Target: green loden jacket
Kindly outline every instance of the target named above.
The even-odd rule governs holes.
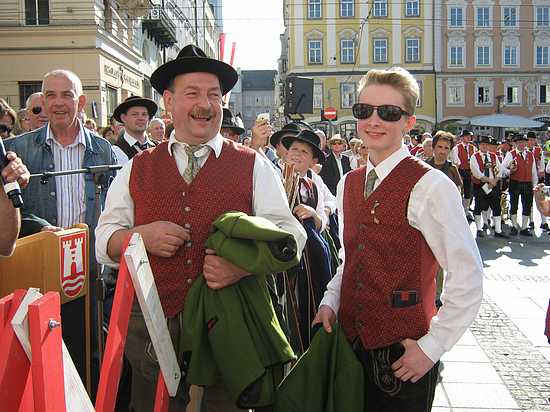
[[[288,375],[281,384],[276,394],[276,400],[273,412],[364,412],[364,378],[362,365],[349,344],[342,329],[335,323],[332,331],[329,335],[322,327],[315,335],[308,350],[303,354]]]
[[[299,263],[299,255],[294,237],[264,218],[251,216],[238,212],[229,212],[220,216],[213,224],[213,231],[207,241],[207,247],[215,250],[218,255],[254,275],[246,277],[234,285],[218,290],[209,289],[203,277],[198,278],[187,294],[183,313],[181,341],[185,352],[191,351],[186,378],[187,383],[206,386],[215,384],[221,377],[237,406],[243,408],[254,408],[274,404],[275,390],[283,377],[283,366],[296,358],[277,320],[266,285],[265,274],[283,271]]]

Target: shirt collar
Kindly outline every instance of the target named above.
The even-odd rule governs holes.
[[[217,159],[220,156],[222,148],[223,143],[223,139],[222,134],[218,133],[211,139],[204,144],[210,147],[214,153]],[[175,131],[173,131],[170,136],[168,143],[168,150],[170,155],[173,156],[172,145],[177,144],[184,145],[184,143],[177,140],[175,136]]]
[[[86,141],[84,132],[83,127],[80,121],[78,121],[79,125],[79,132],[74,142],[67,146],[74,146],[80,144],[85,147],[86,147]],[[46,133],[46,143],[51,146],[54,142],[58,144],[59,144],[52,131],[50,125],[50,123],[47,124]]]
[[[366,173],[367,175],[374,167],[379,180],[381,181],[390,174],[393,169],[405,158],[410,155],[405,145],[403,145],[387,158],[375,167],[370,161],[370,157],[367,162]]]
[[[140,142],[125,131],[124,134],[124,138],[128,144],[132,147],[137,143],[139,143]],[[153,146],[153,142],[148,138],[147,136],[144,142],[145,143],[152,147]]]

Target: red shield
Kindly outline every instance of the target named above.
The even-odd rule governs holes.
[[[86,232],[72,234],[59,237],[60,247],[60,281],[62,289],[65,295],[69,297],[74,297],[80,294],[85,282],[85,278],[87,259],[87,255]]]

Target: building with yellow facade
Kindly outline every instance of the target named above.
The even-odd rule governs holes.
[[[301,76],[314,78],[313,113],[304,114],[305,120],[320,128],[328,130],[330,134],[340,133],[349,137],[355,135],[355,122],[350,109],[355,102],[358,83],[362,75],[372,68],[388,68],[394,66],[401,66],[412,72],[418,81],[421,92],[417,112],[417,128],[430,131],[435,124],[435,89],[433,35],[433,2],[422,2],[418,0],[406,0],[397,2],[386,0],[376,0],[367,2],[355,0],[307,0],[300,2],[284,0],[285,33],[281,36],[282,52],[279,64],[280,77],[279,84],[283,83],[287,76]],[[332,122],[321,121],[321,110],[334,107],[337,111],[337,120]]]

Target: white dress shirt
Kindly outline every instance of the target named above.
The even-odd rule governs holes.
[[[511,164],[514,159],[513,155],[510,150],[506,155],[502,163],[502,167],[506,169],[506,175],[511,175],[512,173],[510,169]],[[537,168],[535,158],[532,167],[532,183],[535,187],[538,183],[538,179]],[[525,157],[529,152],[525,150],[521,152],[516,152],[525,159]]]
[[[312,170],[312,179],[316,186],[319,192],[322,192],[323,196],[324,206],[329,209],[331,214],[336,212],[336,198],[330,191],[330,190],[326,185],[320,176]]]
[[[334,157],[336,161],[337,166],[339,171],[339,177],[341,178],[343,175],[343,169],[341,155],[338,155],[334,153]]]
[[[293,234],[296,240],[300,252],[303,248],[306,241],[306,234],[300,223],[291,213],[282,184],[266,157],[256,155],[253,171],[252,215],[263,217],[271,221],[281,228]],[[117,174],[107,193],[105,208],[99,219],[96,231],[96,250],[98,262],[111,266],[119,266],[108,257],[107,249],[108,241],[114,232],[123,229],[129,229],[134,227],[134,203],[129,191],[129,180],[133,163],[131,159]],[[174,157],[179,172],[182,176],[188,164],[188,158],[183,143],[175,139],[174,133],[171,134],[167,147],[170,155]],[[207,159],[209,154],[212,150],[215,156],[219,157],[222,151],[223,137],[219,134],[206,143],[204,148],[194,154],[198,159],[199,167],[203,166]]]
[[[485,164],[485,157],[486,155],[491,163],[493,161],[489,152],[484,152],[479,151],[470,158],[470,167],[473,178],[474,177],[481,181],[481,177],[485,177],[484,171],[480,169],[477,159],[477,154],[481,155],[482,163]],[[493,167],[489,167],[489,178],[499,178],[506,177],[506,173],[503,174],[503,169],[499,160],[495,154],[496,160],[497,174],[495,177]]]
[[[315,210],[319,217],[321,221],[321,226],[319,230],[321,232],[325,230],[328,223],[328,217],[325,212],[325,207],[330,207],[325,202],[325,193],[323,187],[324,184],[321,178],[316,173],[312,171],[312,177],[311,179],[315,185],[317,189],[317,197],[318,195],[317,204]],[[308,196],[307,189],[302,185],[300,185],[300,194],[302,198],[306,198]]]
[[[412,190],[407,211],[407,218],[410,225],[421,232],[439,264],[446,272],[442,297],[443,305],[432,319],[428,333],[418,340],[419,347],[434,363],[456,343],[477,315],[483,294],[482,287],[483,271],[481,258],[463,211],[460,194],[456,186],[447,176],[436,169],[431,169],[416,184]],[[345,265],[345,252],[342,246],[339,255],[342,261],[334,278],[330,281],[321,304],[328,305],[337,314],[339,309],[342,278]],[[376,167],[368,160],[365,174],[375,168],[378,178],[374,185],[375,191],[378,186],[403,159],[409,155],[407,148],[403,146]],[[343,243],[344,236],[343,192],[347,175],[338,183],[337,194],[337,204],[339,216],[339,233]]]
[[[117,161],[117,165],[124,165],[130,160],[127,155],[123,152],[121,148],[113,144],[113,150],[115,154]],[[139,141],[130,135],[125,131],[123,135],[123,139],[129,144],[129,146],[134,148],[138,153],[142,151],[138,145]],[[148,143],[149,147],[154,147],[155,144],[147,137],[144,143]]]
[[[56,186],[57,218],[57,226],[64,228],[69,228],[78,223],[84,223],[86,216],[85,181],[85,174],[80,173],[76,174],[55,176]],[[79,122],[79,133],[72,144],[64,146],[57,141],[48,123],[46,142],[51,148],[54,160],[54,168],[55,172],[82,169],[86,146],[86,142],[82,125]]]

